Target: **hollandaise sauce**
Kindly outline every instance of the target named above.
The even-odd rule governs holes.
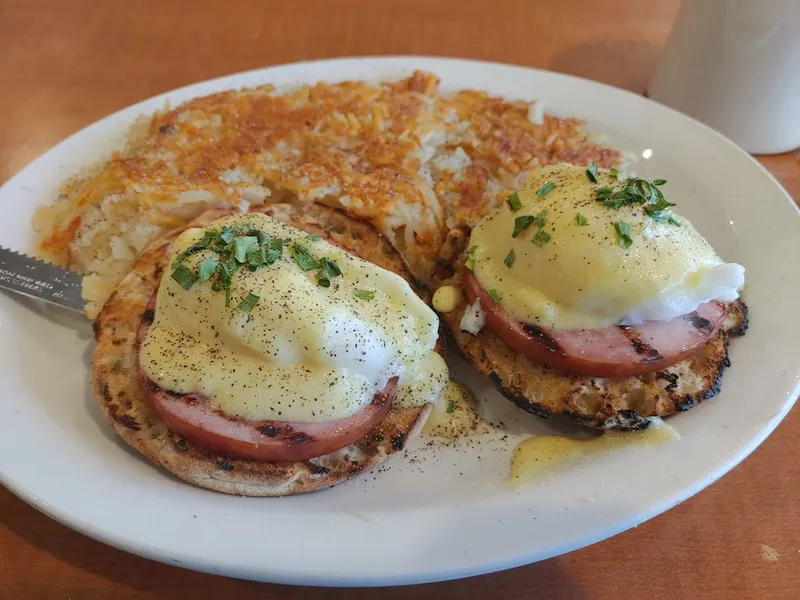
[[[255,213],[225,217],[202,229],[189,229],[180,235],[172,249],[172,267],[165,272],[157,293],[155,318],[140,348],[141,367],[148,377],[163,388],[178,393],[201,393],[208,397],[212,405],[229,416],[255,420],[319,422],[348,417],[365,407],[392,377],[399,376],[398,403],[412,405],[443,401],[449,375],[443,359],[433,351],[438,337],[438,318],[400,276],[352,255],[331,243],[264,215]]]
[[[480,433],[487,427],[480,417],[474,396],[470,390],[461,384],[451,380],[447,386],[445,401],[435,405],[423,430],[425,434],[451,440]]]
[[[512,488],[558,470],[572,466],[587,458],[625,447],[636,446],[665,444],[681,438],[676,430],[656,417],[648,428],[640,431],[631,432],[607,431],[597,437],[586,439],[578,439],[557,435],[543,435],[530,438],[519,444],[513,452],[507,484]]]
[[[744,269],[738,264],[724,262],[689,221],[671,212],[674,205],[663,192],[666,181],[622,177],[609,170],[561,164],[537,169],[517,192],[473,228],[465,262],[482,286],[502,308],[522,322],[549,328],[602,328],[615,325],[668,320],[691,312],[704,302],[715,299],[727,302],[735,299],[744,281]]]

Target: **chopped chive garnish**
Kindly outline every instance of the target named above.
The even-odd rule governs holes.
[[[122,358],[117,358],[113,364],[111,368],[112,373],[113,372],[118,372],[120,369],[122,361]]]
[[[589,223],[586,217],[580,213],[576,213],[575,221],[577,226],[585,226]]]
[[[610,174],[613,178],[618,178],[618,177],[620,173],[619,169],[616,167],[612,166],[609,170]]]
[[[220,234],[220,239],[227,244],[232,242],[235,236],[235,232],[232,228],[228,227],[223,227],[222,231]]]
[[[474,255],[478,247],[479,246],[472,246],[466,251],[465,256],[465,264],[466,268],[472,271],[474,269],[475,259]]]
[[[543,230],[539,230],[531,239],[532,243],[539,247],[543,246],[549,242],[551,238],[551,235]]]
[[[282,254],[283,249],[284,245],[284,241],[279,238],[271,238],[268,245],[270,249],[279,253],[279,255]]]
[[[587,176],[592,183],[598,183],[597,174],[598,167],[593,161],[590,166],[585,171]]]
[[[522,206],[521,201],[517,192],[515,192],[507,197],[506,201],[508,205],[512,212],[518,211]]]
[[[489,294],[496,304],[499,304],[499,297],[496,290],[493,288],[488,291]]]
[[[536,194],[541,197],[544,197],[554,189],[556,188],[556,183],[552,181],[548,181],[536,191]]]
[[[447,413],[451,413],[455,410],[456,400],[453,398],[451,398],[448,403],[446,410]]]
[[[249,314],[259,301],[260,297],[252,293],[248,293],[248,295],[242,300],[238,306],[238,310]]]
[[[334,278],[342,275],[341,271],[335,261],[327,257],[320,260],[321,274],[330,278]]]
[[[327,288],[330,287],[331,279],[341,276],[341,272],[337,264],[331,259],[326,257],[326,258],[321,259],[317,282],[319,286]]]
[[[655,203],[644,205],[644,212],[654,220],[660,223],[668,223],[675,218],[670,214],[665,211],[676,204],[666,201],[662,194],[661,194]]]
[[[191,289],[194,284],[199,278],[187,267],[181,264],[174,269],[171,276],[173,280],[174,280],[186,290]]]
[[[257,269],[259,267],[267,264],[267,253],[264,247],[258,247],[255,249],[247,252],[246,258],[248,266],[253,270]]]
[[[624,221],[616,221],[615,224],[615,228],[617,233],[619,237],[619,246],[626,249],[632,245],[633,241],[631,234],[631,229],[630,224]]]
[[[535,216],[535,221],[539,229],[541,229],[545,226],[546,222],[547,212],[546,210],[542,210]]]
[[[201,284],[207,281],[215,274],[219,260],[216,256],[214,256],[201,261],[198,267],[198,277],[197,284]]]
[[[309,253],[307,247],[297,242],[296,241],[290,249],[291,256],[297,263],[303,271],[318,269],[320,266],[319,262]]]
[[[309,240],[309,241],[314,242],[321,240],[321,237],[315,234],[310,234],[305,237]]]
[[[269,235],[264,231],[252,229],[249,235],[256,235],[259,245],[269,245],[271,239]]]
[[[510,250],[508,254],[504,260],[504,264],[508,267],[512,266],[515,260],[515,252],[512,248],[512,250]]]
[[[595,189],[596,200],[609,208],[618,209],[633,204],[642,204],[647,215],[651,217],[658,222],[664,223],[669,221],[669,215],[662,213],[666,209],[676,204],[667,201],[658,186],[666,184],[666,180],[662,179],[651,180],[642,178],[629,177],[613,187],[603,186]]]
[[[681,225],[680,221],[675,218],[674,216],[670,216],[668,221],[669,223],[677,226],[680,227]]]
[[[516,238],[523,231],[531,225],[536,219],[536,217],[529,215],[524,215],[515,218],[514,224],[514,228],[512,234],[512,238]]]
[[[235,238],[233,244],[234,256],[237,262],[242,263],[247,262],[247,257],[248,253],[259,248],[258,238],[255,236],[242,236]]]
[[[364,300],[368,301],[374,299],[375,291],[369,290],[364,290],[356,289],[353,293],[355,297]]]
[[[225,306],[228,307],[230,306],[231,298],[231,291],[230,284],[228,284],[225,288]]]

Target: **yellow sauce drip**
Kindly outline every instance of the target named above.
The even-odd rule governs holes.
[[[665,444],[681,438],[676,430],[659,419],[653,418],[650,426],[646,430],[631,432],[607,431],[598,437],[587,439],[576,439],[555,435],[546,435],[536,436],[522,441],[513,452],[507,485],[513,488],[564,467],[573,466],[587,457],[602,454],[621,448],[636,445],[656,445]]]
[[[457,306],[461,298],[461,291],[458,287],[450,285],[445,285],[437,289],[432,298],[432,303],[435,310],[441,313],[447,313],[453,311]]]
[[[453,440],[457,438],[481,433],[487,430],[487,426],[478,413],[476,402],[472,393],[464,386],[454,381],[450,380],[448,384],[444,401],[434,405],[423,432],[427,435]]]

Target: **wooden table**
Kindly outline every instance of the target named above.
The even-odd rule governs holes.
[[[527,1],[411,0],[384,3],[377,0],[210,1],[194,0],[127,2],[120,0],[0,0],[0,183],[58,141],[108,113],[161,92],[199,80],[268,65],[322,57],[385,54],[426,54],[476,58],[540,67],[596,79],[641,93],[677,12],[678,0],[592,2],[588,0]],[[314,590],[248,583],[180,570],[116,551],[53,522],[4,490],[0,492],[0,598],[150,598],[166,596],[197,599],[222,597],[395,599],[406,598],[567,598],[571,599],[666,598],[800,598],[800,439],[800,411],[795,410],[754,455],[715,485],[670,512],[613,539],[562,557],[507,572],[457,582],[383,590]],[[794,196],[800,199],[800,153],[761,159]]]

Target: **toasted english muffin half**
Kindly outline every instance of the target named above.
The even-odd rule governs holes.
[[[137,371],[136,336],[143,315],[169,262],[170,245],[184,229],[178,229],[152,243],[142,254],[104,306],[94,324],[96,343],[92,369],[93,387],[97,402],[110,423],[125,441],[149,459],[187,482],[215,491],[246,496],[279,496],[303,493],[331,487],[376,466],[406,446],[407,441],[421,430],[431,410],[430,404],[418,407],[393,407],[384,421],[359,442],[327,455],[304,462],[274,463],[226,458],[203,450],[171,432],[146,402]],[[427,291],[414,280],[401,257],[376,229],[325,206],[276,204],[261,207],[257,210],[311,233],[328,237],[345,248],[353,248],[363,258],[404,277],[418,294],[427,300]],[[224,210],[209,210],[187,226],[201,227],[234,211]],[[436,351],[444,352],[441,339]]]
[[[674,365],[649,374],[616,378],[601,378],[572,374],[533,362],[511,348],[486,325],[475,335],[462,331],[459,324],[468,305],[464,293],[453,311],[439,315],[449,331],[459,352],[481,373],[489,377],[502,394],[521,408],[544,418],[557,414],[594,428],[629,430],[643,429],[649,425],[651,416],[663,417],[692,408],[695,404],[719,394],[724,369],[729,366],[728,345],[731,337],[743,335],[747,327],[747,306],[739,300],[731,304],[726,318],[718,333],[694,355]],[[435,263],[432,281],[435,289],[443,285],[451,285],[462,289],[462,281],[465,274],[464,255],[469,239],[468,231],[458,229],[450,231]]]

